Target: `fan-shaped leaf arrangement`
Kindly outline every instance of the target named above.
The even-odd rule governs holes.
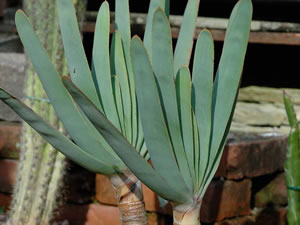
[[[230,17],[221,58],[215,78],[213,83],[213,67],[214,53],[212,36],[207,30],[203,30],[200,34],[197,41],[194,59],[192,77],[187,66],[182,66],[183,60],[175,61],[180,58],[178,49],[179,41],[173,57],[171,33],[167,18],[162,9],[157,9],[153,15],[151,53],[144,46],[142,42],[138,37],[134,37],[131,42],[131,54],[135,79],[137,96],[141,117],[145,141],[153,163],[153,169],[163,180],[164,188],[157,188],[156,180],[149,177],[149,173],[144,173],[142,166],[137,167],[137,164],[144,164],[144,169],[149,166],[143,159],[138,157],[137,153],[128,149],[114,148],[119,156],[138,178],[158,194],[174,203],[174,224],[199,224],[199,211],[203,196],[218,167],[230,125],[235,106],[248,39],[252,14],[252,6],[250,0],[241,0],[236,5]],[[109,132],[104,123],[100,127],[100,131],[107,140]],[[98,120],[102,123],[105,120]]]

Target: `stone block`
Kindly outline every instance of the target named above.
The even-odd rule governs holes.
[[[18,98],[21,98],[25,95],[23,94],[25,75],[25,55],[17,53],[0,53],[0,86],[10,92]],[[20,121],[21,119],[7,106],[4,103],[0,102],[0,120],[11,121]]]
[[[247,140],[235,141],[227,144],[224,150],[221,162],[220,167],[217,172],[216,176],[223,176],[229,179],[241,179],[245,177],[251,178],[268,174],[283,170],[283,166],[285,161],[285,156],[287,145],[287,138],[284,136],[278,136],[280,137],[263,138],[259,139]]]
[[[18,159],[20,148],[21,124],[12,123],[0,122],[0,158]]]

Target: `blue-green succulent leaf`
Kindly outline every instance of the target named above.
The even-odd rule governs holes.
[[[123,48],[121,40],[120,34],[117,30],[113,34],[112,38],[111,51],[110,58],[111,56],[111,63],[112,71],[118,78],[120,82],[121,91],[123,104],[124,114],[124,126],[125,130],[124,134],[130,142],[132,138],[132,120],[131,115],[132,117],[131,108],[131,95],[130,90],[127,70]]]
[[[77,145],[95,157],[102,157],[107,159],[107,162],[116,167],[124,167],[124,164],[112,150],[102,146],[107,144],[95,128],[88,123],[75,105],[72,98],[65,88],[57,72],[51,62],[45,50],[42,46],[39,40],[35,34],[33,28],[28,19],[23,12],[19,11],[16,14],[16,24],[18,32],[27,54],[29,57],[40,79],[45,91],[60,119],[63,123],[68,132]],[[83,134],[82,131],[86,131]]]
[[[77,84],[80,89],[101,109],[101,105],[95,88],[90,70],[86,57],[82,43],[79,29],[77,21],[76,16],[75,10],[71,0],[57,0],[58,11],[62,38],[69,69],[70,75],[75,84]]]
[[[152,57],[152,30],[153,16],[157,8],[159,8],[159,7],[164,9],[165,5],[165,0],[151,0],[149,5],[147,17],[145,30],[143,42],[144,42],[145,48],[146,48],[150,58]]]
[[[195,32],[196,20],[197,18],[200,1],[201,0],[188,0],[186,8],[184,14],[183,19],[176,46],[174,56],[174,72],[175,72],[174,76],[176,76],[176,74],[179,69],[182,65],[189,65],[191,55],[193,46],[193,41]]]
[[[184,149],[180,127],[180,122],[179,120],[177,103],[173,66],[173,56],[172,43],[171,30],[166,16],[164,12],[160,7],[155,12],[153,17],[152,38],[152,59],[153,71],[155,75],[156,81],[165,122],[167,126],[177,163],[187,185],[192,189],[192,180],[186,155]]]
[[[48,142],[56,149],[78,164],[91,171],[98,173],[108,174],[112,174],[117,172],[109,165],[108,165],[100,159],[94,157],[87,152],[83,150],[47,123],[28,107],[20,101],[14,97],[4,90],[0,88],[0,99],[6,104],[10,107],[23,119],[35,130]]]
[[[131,119],[132,126],[131,124],[132,130],[131,141],[129,141],[137,146],[138,139],[143,141],[143,135],[140,122],[139,121],[139,114],[138,109],[136,105],[136,101],[135,88],[134,77],[132,69],[132,64],[130,54],[130,45],[131,37],[130,28],[130,24],[129,7],[128,0],[116,0],[116,10],[115,8],[116,14],[116,27],[120,34],[121,39],[124,51],[125,60],[127,67],[128,76],[130,92],[131,102],[131,110],[132,116],[131,114],[132,121]]]
[[[95,79],[99,90],[104,112],[108,119],[120,130],[120,124],[118,118],[117,111],[112,89],[111,76],[110,64],[109,49],[110,21],[109,6],[107,1],[104,1],[101,6],[98,12],[95,29],[93,49],[92,55],[92,59],[93,67],[95,75]]]
[[[165,8],[164,6],[166,16],[169,17],[170,13],[170,0],[165,0]]]
[[[139,179],[153,190],[163,197],[169,200],[177,202],[189,202],[193,199],[188,196],[186,192],[183,192],[177,189],[177,186],[169,185],[166,179],[164,178],[149,165],[145,159],[141,157],[137,151],[134,148],[127,140],[113,125],[75,85],[67,78],[63,78],[63,81],[66,87],[69,91],[82,110],[106,140],[122,159],[128,167]]]
[[[235,97],[237,93],[242,72],[249,34],[252,15],[252,5],[250,0],[240,0],[235,7],[230,18],[224,42],[224,45],[216,77],[213,88],[212,117],[212,129],[210,153],[209,165],[212,165],[220,148],[230,117],[235,101]]]
[[[115,75],[113,75],[112,78],[112,85],[114,97],[114,99],[116,103],[117,110],[120,126],[121,124],[121,131],[123,135],[125,132],[124,116],[123,103],[123,99],[121,93],[120,83],[118,77]]]
[[[191,190],[187,186],[179,170],[170,140],[169,134],[165,122],[160,101],[155,79],[150,61],[145,48],[142,42],[138,37],[134,37],[131,42],[131,53],[135,78],[138,103],[141,113],[141,119],[143,126],[145,141],[153,163],[154,167],[169,184],[170,186],[178,188],[178,190],[187,194],[191,194]]]
[[[194,151],[193,128],[192,114],[191,99],[191,75],[189,70],[187,66],[183,66],[178,72],[176,78],[176,88],[178,107],[180,122],[181,131],[183,138],[185,152],[189,165],[190,171],[195,188],[196,177],[194,163]]]
[[[199,171],[200,163],[199,163],[201,159],[200,156],[200,148],[199,133],[198,124],[196,118],[196,117],[193,111],[192,112],[193,130],[193,136],[194,154],[194,164],[196,179],[196,184],[198,189],[200,182],[199,176]],[[197,189],[194,190],[197,191]]]
[[[198,177],[199,180],[202,181],[206,170],[208,165],[208,160],[210,156],[209,146],[210,142],[211,126],[212,102],[213,75],[214,63],[214,48],[212,36],[208,30],[203,30],[200,34],[197,41],[195,52],[193,65],[192,84],[192,106],[195,114],[199,132],[200,138],[200,159],[198,167],[199,168]]]
[[[218,150],[217,153],[216,157],[213,163],[208,169],[208,171],[205,178],[203,179],[200,190],[200,197],[201,199],[204,195],[207,189],[217,170],[222,157],[223,150],[226,143],[228,133],[229,133],[230,128],[234,112],[236,106],[238,93],[237,92],[235,99],[233,107],[226,127],[225,132]]]

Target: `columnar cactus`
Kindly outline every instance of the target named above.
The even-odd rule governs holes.
[[[288,189],[288,210],[287,217],[289,225],[295,225],[300,223],[300,174],[299,170],[300,160],[300,136],[299,123],[297,120],[295,111],[292,103],[290,98],[284,92],[283,98],[288,119],[291,129],[290,133],[288,137],[288,146],[286,156],[285,168],[287,191]]]

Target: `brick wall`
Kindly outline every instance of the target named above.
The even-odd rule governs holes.
[[[281,225],[285,224],[287,197],[283,167],[285,157],[286,137],[272,137],[263,139],[255,138],[251,139],[239,138],[232,140],[226,145],[219,169],[205,196],[201,212],[201,220],[203,225],[261,225]],[[104,224],[115,225],[119,224],[119,215],[111,185],[106,177],[93,174],[70,162],[67,176],[65,180],[66,186],[64,192],[65,205],[58,210],[57,221],[68,220],[71,225],[100,225]],[[15,180],[19,154],[21,126],[20,120],[0,104],[0,207],[4,206],[8,209]],[[171,209],[170,204],[163,208],[159,208],[159,202],[156,195],[146,187],[144,187],[144,196],[150,225],[163,225],[172,224]],[[20,88],[16,88],[15,83],[22,83],[23,76],[19,66],[8,64],[0,64],[0,77],[1,85],[17,93]],[[8,77],[16,80],[8,82]],[[11,56],[14,60],[18,57]],[[4,58],[9,59],[8,54]],[[7,71],[5,76],[3,71]],[[21,93],[14,94],[21,95]]]

